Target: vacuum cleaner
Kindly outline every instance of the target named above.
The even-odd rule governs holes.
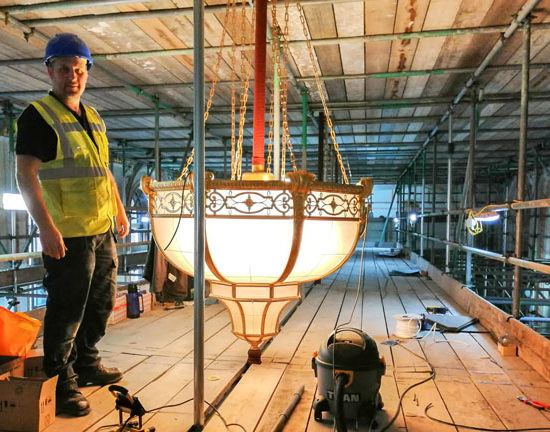
[[[337,432],[347,432],[346,419],[354,419],[359,425],[359,419],[363,417],[373,430],[377,428],[375,417],[378,410],[382,409],[383,404],[379,391],[381,383],[381,377],[385,374],[386,367],[384,357],[380,358],[376,343],[370,336],[356,328],[347,327],[335,330],[313,355],[312,366],[318,381],[318,396],[314,404],[314,417],[316,421],[321,421],[323,412],[329,412],[335,417]]]

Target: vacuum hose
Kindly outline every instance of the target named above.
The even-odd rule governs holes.
[[[346,385],[348,381],[348,377],[345,373],[340,373],[336,376],[335,383],[335,402],[336,406],[335,415],[336,428],[338,432],[347,432],[346,419],[345,421],[343,398],[345,385]]]

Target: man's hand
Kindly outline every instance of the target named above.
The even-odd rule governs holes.
[[[29,212],[38,226],[40,234],[40,239],[44,254],[52,257],[56,259],[60,259],[64,257],[66,248],[61,234],[55,225],[47,208],[44,199],[40,184],[38,180],[38,171],[42,163],[41,160],[33,156],[21,155],[17,155],[16,175],[19,188],[26,204]]]
[[[40,230],[39,236],[42,247],[44,254],[45,254],[59,260],[64,257],[67,249],[64,243],[63,238],[60,232],[54,227],[44,230]]]
[[[115,216],[115,220],[118,234],[117,237],[121,239],[125,237],[129,234],[130,228],[130,224],[126,214],[124,210],[123,209],[118,211],[120,212]]]

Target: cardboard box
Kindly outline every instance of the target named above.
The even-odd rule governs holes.
[[[0,380],[5,379],[11,376],[23,376],[24,370],[24,358],[15,356],[0,356]]]
[[[117,323],[126,319],[126,295],[127,291],[125,290],[123,291],[118,291],[116,294],[114,307],[108,320],[108,325],[113,325]]]
[[[142,313],[146,313],[152,310],[152,294],[147,290],[143,289],[139,291],[143,296],[143,306],[144,312]]]
[[[0,430],[6,431],[29,432],[40,432],[50,425],[55,421],[55,393],[57,381],[57,376],[52,378],[13,377],[0,381]]]
[[[43,358],[44,358],[42,350],[31,350],[27,356],[24,361],[24,377],[35,377],[46,378],[46,375],[43,369]]]

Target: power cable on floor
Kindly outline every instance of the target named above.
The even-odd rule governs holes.
[[[208,405],[221,419],[227,431],[229,431],[229,427],[236,426],[240,428],[245,432],[247,432],[245,428],[241,424],[237,423],[228,423],[215,406],[205,400],[204,403]],[[166,405],[151,409],[146,411],[146,413],[150,413],[156,411],[158,411],[162,409],[175,407],[183,405],[190,402],[194,400],[193,397],[182,402],[175,404]]]
[[[394,415],[389,422],[380,432],[385,432],[395,421],[399,415],[400,411],[403,409],[402,402],[406,394],[412,389],[435,378],[436,374],[435,369],[427,359],[420,356],[409,349],[402,345],[399,342],[395,345],[399,346],[420,359],[427,363],[431,371],[430,376],[408,387],[401,395],[398,402],[398,406]]]
[[[228,423],[215,406],[208,402],[204,401],[220,418],[224,425],[227,431],[229,431],[229,428],[235,426],[240,428],[243,432],[247,432],[244,426],[238,423]],[[194,400],[193,397],[182,402],[174,404],[169,404],[158,407],[145,411],[145,413],[150,413],[161,410],[167,408],[171,408],[181,406],[190,402]],[[114,427],[121,426],[121,425],[117,424],[109,425],[102,426],[94,430],[94,432],[98,432],[104,429]],[[131,419],[136,416],[130,416],[122,425],[122,427],[119,432],[124,432]]]
[[[497,432],[516,432],[539,431],[550,431],[550,427],[540,428],[523,428],[503,429],[485,428],[454,423],[455,422],[450,422],[433,417],[427,412],[433,407],[433,403],[429,403],[425,408],[424,413],[426,417],[435,422],[451,426],[468,429],[480,431]]]

